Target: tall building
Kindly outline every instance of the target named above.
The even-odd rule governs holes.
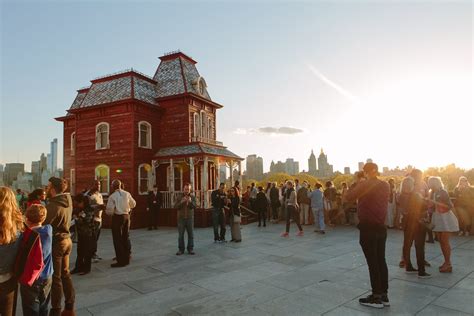
[[[246,159],[246,173],[247,179],[251,179],[260,180],[263,178],[263,159],[254,154],[252,155],[248,155]]]
[[[318,159],[318,169],[317,176],[323,178],[332,177],[333,173],[333,165],[329,164],[327,156],[324,152],[322,148],[319,156]]]
[[[49,152],[46,157],[47,165],[47,169],[51,174],[53,173],[52,168],[53,168],[52,163],[52,156]]]
[[[57,168],[58,149],[58,139],[56,138],[55,137],[51,143],[50,142],[51,148],[51,153],[50,151],[51,157],[51,167],[50,171],[54,174],[56,172]]]
[[[37,188],[41,186],[41,161],[33,161],[31,164],[32,185],[35,188]]]
[[[344,174],[349,175],[351,174],[350,169],[350,167],[344,167]]]
[[[4,168],[3,164],[0,164],[0,172],[3,172],[4,170]]]
[[[12,186],[13,182],[17,179],[19,174],[24,174],[25,170],[24,169],[24,164],[22,163],[7,163],[5,166],[4,172],[3,181],[6,186]]]
[[[358,162],[358,171],[362,171],[363,170],[364,162]]]
[[[366,163],[373,163],[373,160],[370,158],[369,157],[366,161]]]
[[[47,158],[45,154],[43,152],[40,157],[40,171],[41,173],[48,168],[47,162]]]
[[[310,175],[316,176],[317,172],[317,165],[316,158],[314,154],[313,150],[311,150],[311,154],[308,160],[308,171]]]
[[[293,160],[295,159],[291,158],[287,158],[285,162],[285,172],[290,175],[295,175],[299,173],[299,162]]]

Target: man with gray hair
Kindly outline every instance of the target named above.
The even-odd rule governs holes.
[[[112,190],[113,192],[109,197],[106,209],[106,214],[112,217],[112,229],[113,241],[117,262],[111,265],[111,267],[122,267],[127,265],[130,263],[131,245],[129,237],[130,221],[130,211],[136,206],[136,202],[133,198],[130,193],[122,189],[122,184],[120,180],[114,180],[112,183]]]

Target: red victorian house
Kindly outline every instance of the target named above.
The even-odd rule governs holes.
[[[153,78],[147,76],[132,69],[92,80],[90,86],[80,89],[66,116],[55,119],[64,123],[64,174],[70,184],[70,190],[74,195],[89,187],[93,179],[100,179],[104,198],[110,193],[111,181],[116,178],[121,180],[137,201],[137,207],[132,213],[132,227],[147,227],[146,199],[148,191],[156,184],[163,197],[163,208],[159,216],[160,225],[176,226],[176,212],[173,208],[174,201],[179,198],[184,183],[189,182],[197,197],[200,209],[195,212],[195,224],[202,227],[210,225],[210,193],[219,186],[219,166],[224,165],[230,168],[231,182],[234,168],[238,168],[240,176],[242,158],[233,153],[216,140],[216,111],[223,106],[212,101],[208,93],[206,82],[196,69],[196,61],[179,51],[163,55]]]

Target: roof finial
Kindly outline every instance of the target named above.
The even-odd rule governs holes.
[[[321,148],[321,154],[324,154],[323,148]]]

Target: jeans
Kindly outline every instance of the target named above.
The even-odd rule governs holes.
[[[64,292],[65,302],[65,309],[73,311],[75,299],[75,293],[69,269],[69,257],[72,250],[72,242],[70,238],[67,238],[62,240],[57,241],[53,239],[52,252],[53,270],[54,268],[51,291],[51,311],[50,315],[59,315],[61,312],[61,301]]]
[[[129,238],[130,220],[130,214],[118,215],[114,214],[112,218],[112,230],[113,242],[116,255],[117,263],[122,265],[126,265],[130,263],[131,247],[131,243]]]
[[[91,263],[94,251],[97,247],[96,235],[92,235],[82,234],[80,232],[78,236],[76,265],[75,269],[81,272],[91,272]]]
[[[187,233],[188,238],[187,249],[188,251],[192,251],[194,247],[194,236],[193,232],[194,222],[194,217],[189,217],[191,218],[179,218],[178,221],[178,230],[179,236],[178,243],[178,247],[181,252],[184,252],[185,248],[184,237],[185,230]]]
[[[406,224],[404,232],[403,251],[403,255],[406,269],[414,269],[411,263],[410,252],[413,242],[415,242],[416,257],[417,259],[418,273],[425,273],[425,253],[424,255],[426,229],[423,225],[415,221],[411,223],[410,222]]]
[[[16,311],[17,291],[18,288],[16,279],[12,277],[7,281],[0,284],[0,316],[8,316],[15,315]]]
[[[213,209],[212,218],[214,234],[214,240],[217,241],[221,240],[225,240],[226,227],[225,226],[225,217],[224,210],[222,209]],[[220,226],[220,234],[218,230],[218,229]]]
[[[49,278],[45,280],[39,280],[35,281],[31,287],[21,284],[20,286],[20,290],[22,301],[23,316],[47,316],[49,309],[49,304],[51,297],[52,278]]]
[[[388,270],[385,258],[385,247],[387,235],[387,231],[384,225],[378,225],[360,224],[358,225],[360,232],[360,244],[365,256],[368,266],[372,291],[372,295],[379,295],[386,294],[388,290]]]
[[[288,205],[286,208],[286,231],[288,234],[290,226],[290,221],[292,217],[297,226],[300,231],[303,231],[302,227],[299,222],[299,213],[293,205]]]
[[[325,229],[325,224],[324,213],[324,209],[322,208],[314,208],[313,210],[314,218],[314,222],[319,231],[324,231]]]

